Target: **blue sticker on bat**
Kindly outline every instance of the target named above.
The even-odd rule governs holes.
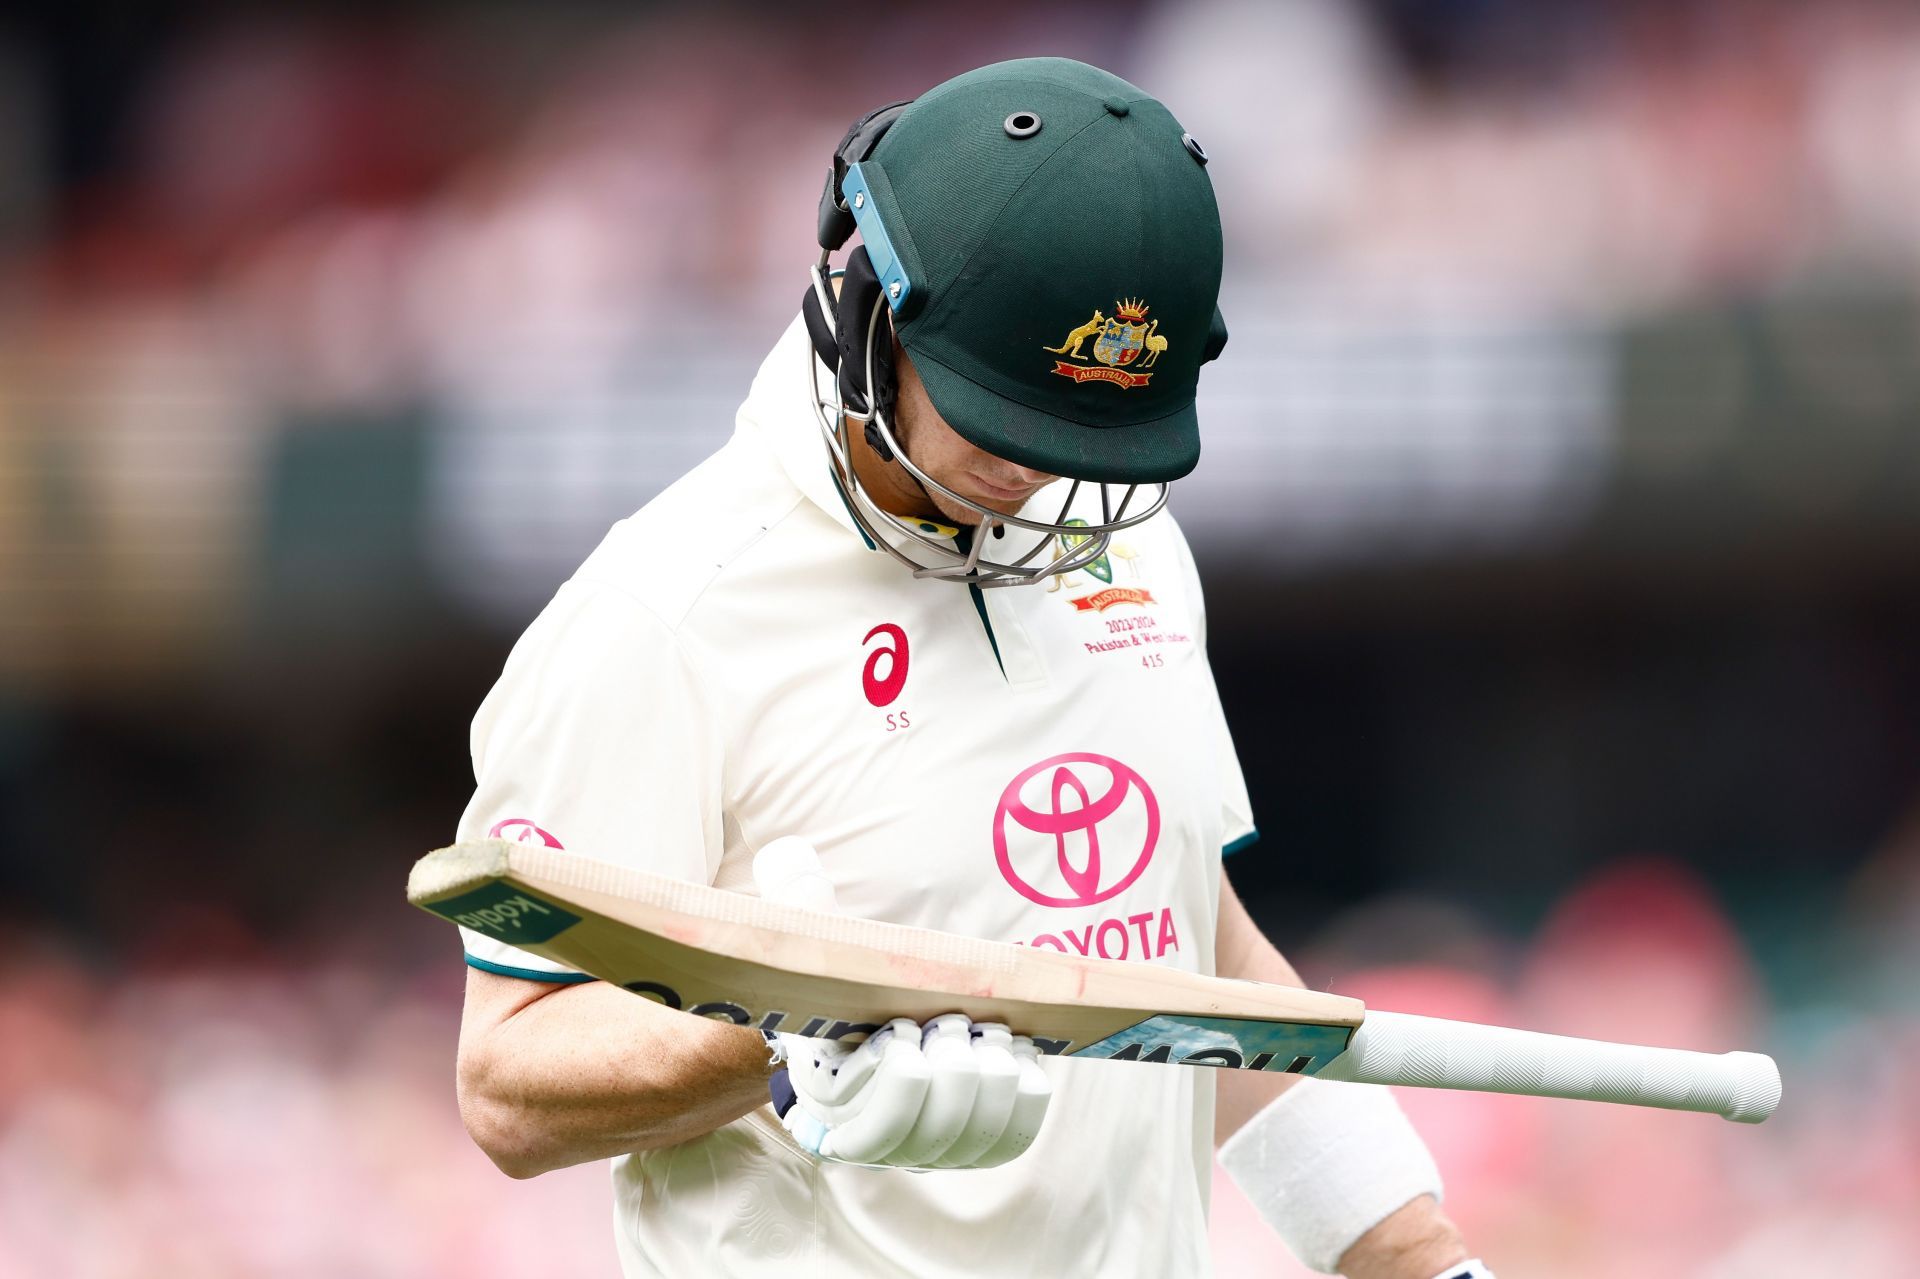
[[[1351,1027],[1167,1014],[1149,1018],[1116,1034],[1069,1052],[1069,1056],[1313,1074],[1346,1049],[1352,1033]]]

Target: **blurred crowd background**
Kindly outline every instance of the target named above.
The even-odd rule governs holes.
[[[32,4],[0,15],[0,1277],[615,1274],[601,1170],[510,1183],[465,1142],[450,1077],[462,969],[453,935],[400,901],[410,860],[449,838],[469,784],[465,725],[518,631],[605,528],[723,441],[749,376],[802,295],[822,166],[851,118],[986,60],[1050,52],[1105,64],[1162,97],[1207,147],[1226,222],[1230,347],[1202,384],[1205,459],[1172,498],[1201,555],[1215,662],[1265,838],[1231,862],[1234,881],[1309,980],[1390,1007],[1601,1037],[1777,1054],[1788,1081],[1779,1117],[1755,1130],[1696,1116],[1468,1095],[1404,1094],[1450,1175],[1449,1207],[1503,1275],[1726,1278],[1911,1275],[1920,1252],[1920,985],[1920,10],[1892,0],[1183,0],[944,5],[226,4]],[[1223,1181],[1213,1228],[1222,1274],[1298,1273]]]

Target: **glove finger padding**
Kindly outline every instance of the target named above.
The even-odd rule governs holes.
[[[822,1156],[857,1163],[878,1163],[907,1137],[920,1114],[933,1075],[920,1048],[917,1027],[908,1022],[906,1031],[896,1031],[879,1051],[879,1061],[859,1095],[840,1109],[847,1117],[834,1119],[818,1151]]]
[[[1036,1140],[1049,1104],[1051,1092],[1050,1081],[1040,1065],[1038,1052],[1028,1037],[1015,1037],[1009,1050],[1021,1070],[1012,1112],[999,1140],[975,1161],[974,1167],[995,1167],[1025,1152]]]
[[[785,1034],[776,1036],[787,1067],[769,1081],[770,1096],[782,1123],[802,1147],[819,1157],[853,1163],[910,1168],[991,1167],[1016,1157],[1033,1143],[1047,1108],[1051,1089],[1029,1038],[1012,1036],[1005,1025],[973,1022],[957,1012],[932,1019],[923,1027],[909,1019],[895,1019],[857,1047]],[[753,861],[755,883],[763,898],[833,912],[836,895],[814,849],[803,840],[784,837],[762,848]]]
[[[1019,1066],[1010,1052],[1012,1037],[1004,1025],[989,1023],[974,1024],[972,1040],[973,1068],[979,1080],[971,1111],[962,1134],[933,1166],[944,1168],[970,1167],[1000,1140],[1012,1114],[1020,1076]]]
[[[1020,1155],[1037,1139],[1052,1091],[1030,1038],[1012,1036],[1004,1025],[971,1023],[963,1014],[948,1014],[921,1026],[899,1018],[855,1048],[809,1040],[797,1040],[784,1087],[791,1100],[781,1103],[779,1083],[774,1088],[782,1122],[799,1144],[818,1157],[874,1166],[953,1169],[994,1167]]]
[[[947,1014],[927,1022],[922,1039],[922,1052],[931,1073],[930,1085],[919,1116],[908,1136],[887,1156],[886,1163],[899,1167],[924,1167],[932,1164],[950,1149],[961,1136],[971,1115],[979,1083],[974,1067],[969,1020],[963,1015]]]

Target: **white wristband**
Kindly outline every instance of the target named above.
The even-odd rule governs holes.
[[[1219,1161],[1260,1214],[1304,1264],[1321,1273],[1335,1274],[1340,1258],[1366,1231],[1422,1193],[1440,1199],[1442,1183],[1432,1157],[1386,1087],[1302,1079],[1250,1120],[1219,1147]]]

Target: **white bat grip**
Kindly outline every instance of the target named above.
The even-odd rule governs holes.
[[[1346,1050],[1317,1073],[1320,1079],[1606,1101],[1644,1106],[1715,1113],[1734,1121],[1757,1124],[1772,1114],[1781,1099],[1781,1081],[1776,1063],[1765,1055],[1740,1051],[1717,1054],[1612,1043],[1412,1015],[1368,1011]]]

